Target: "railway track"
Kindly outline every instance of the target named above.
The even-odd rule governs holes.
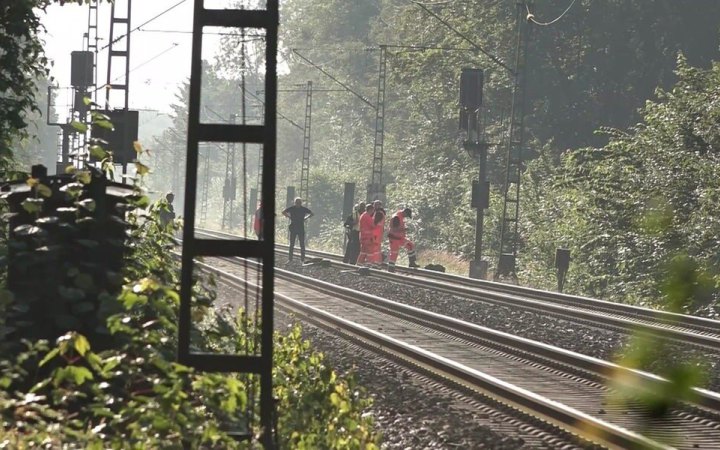
[[[608,372],[622,373],[626,379],[641,380],[646,389],[662,389],[667,382],[653,375],[621,368],[616,365],[472,324],[333,285],[276,268],[276,307],[293,312],[314,323],[337,330],[377,350],[394,356],[411,366],[423,369],[516,409],[518,413],[540,418],[563,430],[610,448],[670,448],[660,442],[672,442],[674,448],[710,448],[720,441],[720,395],[697,389],[697,404],[680,406],[669,413],[655,435],[648,437],[642,434],[645,412],[638,404],[618,405],[607,402],[611,391],[604,386]],[[239,278],[231,273],[233,262],[223,262],[226,271],[205,267],[219,274],[221,280],[234,283],[236,289],[256,289],[250,282]],[[248,274],[248,263],[244,262],[243,271],[248,280],[254,280],[257,275]]]
[[[720,321],[694,316],[673,313],[589,298],[482,280],[478,280],[424,269],[409,269],[398,266],[395,274],[381,270],[369,269],[368,275],[397,283],[443,292],[473,300],[515,307],[604,329],[609,329],[627,334],[634,333],[642,333],[681,344],[701,347],[706,351],[717,353],[720,348]],[[308,250],[306,254],[310,257],[322,258],[341,270],[355,270],[357,266],[343,264],[341,256],[325,252]],[[197,230],[208,235],[226,239],[234,235],[210,230]],[[278,251],[284,250],[286,255],[287,246],[277,245]]]

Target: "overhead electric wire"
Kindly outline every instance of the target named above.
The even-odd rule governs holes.
[[[476,49],[512,74],[515,74],[515,71],[507,65],[500,59],[490,53],[454,27],[445,20],[427,8],[424,4],[414,0],[408,0],[419,7],[428,14],[435,18],[457,35],[472,45]]]
[[[378,108],[363,96],[355,91],[347,85],[341,81],[336,78],[328,72],[321,67],[302,55],[295,49],[291,49],[291,51],[303,60],[312,66],[337,83],[351,93],[357,97],[372,108],[374,109]]]
[[[446,0],[442,1],[432,2],[427,2],[415,1],[415,3],[424,5],[429,6],[443,5],[455,2],[457,0]]]
[[[99,51],[103,50],[107,48],[111,45],[128,36],[132,32],[137,30],[160,17],[169,12],[178,6],[187,1],[188,0],[182,0],[163,11],[144,22],[126,33],[118,37],[98,50]]]
[[[290,123],[299,129],[304,131],[304,127],[303,127],[299,125],[295,122],[282,114],[278,111],[276,111],[276,114]],[[265,102],[251,92],[245,88],[245,92],[252,97],[258,101],[264,106],[265,106]]]
[[[422,52],[428,50],[457,51],[464,51],[473,52],[477,51],[473,48],[431,46],[413,45],[385,45],[385,47],[399,50],[393,50],[391,54],[415,53]]]
[[[539,22],[534,18],[535,16],[530,12],[529,5],[525,4],[528,15],[527,14],[527,19],[533,23],[540,26],[548,26],[553,24],[561,19],[567,14],[574,4],[575,4],[576,0],[572,0],[569,6],[555,19],[551,21],[547,22]]]
[[[180,45],[175,42],[172,45],[164,50],[143,62],[132,68],[128,72],[128,74],[134,71],[158,58],[168,52],[178,47]],[[116,81],[125,76],[124,74],[123,74],[116,77],[109,82],[112,83]],[[95,88],[95,91],[106,88],[107,84]]]
[[[140,28],[135,31],[141,32],[152,33],[182,34],[191,34],[194,32],[190,30],[174,30],[152,29],[144,29]],[[250,42],[265,39],[265,35],[257,34],[248,34],[249,38],[248,38],[243,42]],[[233,36],[239,36],[239,33],[207,32],[203,32],[203,35]]]

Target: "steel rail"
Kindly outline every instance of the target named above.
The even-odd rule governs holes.
[[[397,266],[395,274],[380,270],[368,269],[372,276],[383,278],[392,281],[464,296],[470,299],[503,304],[532,310],[543,313],[549,313],[571,320],[581,320],[590,325],[605,328],[612,326],[625,332],[637,332],[678,342],[702,346],[717,351],[720,347],[720,321],[693,316],[673,313],[578,296],[574,296],[535,289],[469,278],[423,269],[405,269]],[[326,252],[307,250],[306,255],[328,259],[333,264],[346,269],[352,269],[358,267],[340,262],[340,256]],[[215,231],[202,230],[203,233],[226,235]],[[277,249],[288,248],[278,244]]]
[[[525,298],[544,301],[578,308],[580,307],[600,311],[604,311],[626,316],[631,316],[666,324],[681,326],[698,331],[702,331],[720,335],[720,321],[691,315],[682,314],[586,297],[553,292],[528,287],[477,279],[423,269],[411,269],[396,265],[396,273],[411,275],[415,278],[422,277],[428,279],[437,280],[476,289],[519,296]],[[342,257],[335,254],[320,251],[306,250],[307,254],[329,259],[334,262],[341,261]],[[395,278],[394,274],[378,271],[377,275],[382,275],[388,278]],[[279,245],[280,249],[287,246]]]
[[[438,325],[444,334],[457,330],[462,334],[469,334],[480,339],[488,340],[526,352],[596,373],[604,377],[610,372],[622,374],[621,379],[642,380],[632,386],[642,386],[650,390],[664,389],[668,382],[654,375],[621,367],[617,365],[500,332],[373,296],[361,293],[283,270],[277,270],[276,276],[307,286],[329,298],[341,298],[374,306],[385,312],[392,310],[422,320],[426,327],[428,323]],[[476,377],[477,370],[455,362],[442,370],[454,378],[470,383],[476,383],[476,387],[489,395],[500,395],[506,401],[522,409],[531,409],[533,413],[555,423],[563,423],[562,428],[576,432],[577,428],[584,432],[590,432],[593,440],[601,439],[612,447],[635,448],[641,444],[636,438],[647,439],[619,426],[621,432],[630,434],[620,438],[605,439],[608,427],[617,427],[598,419],[586,421],[583,417],[584,413],[552,400],[535,404],[540,396],[517,386],[510,386],[518,389],[507,392],[502,391],[508,384],[489,375]],[[365,331],[366,327],[357,324],[355,331],[367,339],[373,337],[375,344],[411,357],[425,365],[434,365],[447,359],[412,345],[398,341],[378,340],[381,333],[373,330]],[[695,388],[696,403],[717,414],[720,410],[720,396],[716,393]],[[651,441],[641,443],[644,448],[667,448]],[[231,279],[235,276],[223,271],[215,271],[223,277]],[[304,309],[310,311],[317,308],[305,304]],[[349,321],[341,318],[336,325]],[[276,293],[276,298],[284,298],[281,294]],[[429,357],[430,353],[439,358]],[[333,315],[325,311],[324,315]]]
[[[560,428],[593,442],[612,448],[626,448],[670,449],[671,447],[538,394],[412,344],[400,340],[280,293],[275,293],[276,305],[288,309],[318,325],[328,326],[372,344],[374,350],[399,356],[408,363],[422,367],[532,416],[545,420]],[[422,314],[424,311],[299,275],[278,268],[275,275],[283,278],[287,277],[306,286],[317,285],[324,294],[335,297],[360,298],[364,301],[379,302],[407,311],[406,308],[414,310],[414,314]],[[220,276],[224,280],[232,280],[237,287],[247,286],[256,289],[254,284],[230,273],[199,262],[199,266]],[[449,320],[456,325],[459,321],[429,312],[427,318]],[[637,377],[649,376],[653,383],[663,383],[659,377],[637,372]],[[488,333],[512,339],[514,336],[485,329]],[[517,338],[525,342],[523,346],[526,351],[533,345],[532,341]],[[551,346],[539,344],[546,352],[551,350]],[[471,328],[483,328],[470,324],[465,324]],[[572,353],[561,349],[556,349],[568,355]],[[578,355],[583,361],[589,358]]]

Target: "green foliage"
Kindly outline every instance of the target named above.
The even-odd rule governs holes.
[[[43,8],[49,3],[45,0],[25,0],[27,1],[4,2],[0,9],[0,47],[3,51],[0,55],[0,91],[4,93],[0,100],[0,169],[6,170],[12,156],[11,144],[15,138],[27,136],[25,129],[27,125],[25,113],[36,109],[34,95],[36,91],[35,80],[47,76],[47,59],[43,54],[42,47],[37,34],[42,25],[33,8]]]
[[[536,261],[525,266],[525,273],[533,272],[536,284],[549,284],[554,246],[571,248],[573,260],[567,285],[570,291],[623,301],[646,302],[660,296],[667,283],[674,283],[674,276],[686,281],[696,273],[703,273],[694,282],[698,287],[690,302],[681,302],[680,310],[674,294],[665,297],[670,303],[652,302],[656,306],[666,307],[685,312],[705,311],[710,314],[719,296],[717,271],[708,269],[717,266],[716,238],[720,230],[713,211],[720,199],[720,184],[715,174],[718,161],[718,130],[714,126],[720,113],[719,90],[720,68],[717,64],[707,70],[691,68],[681,56],[677,68],[678,84],[670,91],[658,91],[659,102],[648,102],[643,110],[644,122],[626,133],[615,130],[606,130],[612,141],[603,148],[586,148],[565,153],[556,167],[548,156],[535,161],[528,170],[526,187],[530,194],[523,209],[526,261]],[[546,274],[544,282],[539,273]]]
[[[388,47],[385,113],[384,174],[390,206],[409,203],[418,208],[417,218],[422,220],[421,245],[471,256],[475,213],[469,207],[470,180],[477,177],[477,164],[460,149],[457,128],[457,93],[461,67],[479,67],[485,70],[484,107],[487,141],[500,145],[491,147],[488,172],[494,198],[500,196],[504,180],[505,138],[511,93],[510,73],[471,47],[468,42],[413,3],[382,0],[370,2],[295,0],[283,3],[282,52],[287,56],[290,72],[280,78],[281,85],[290,86],[313,79],[332,86],[332,82],[290,51],[293,47],[374,103],[377,95],[378,44],[443,47],[451,50]],[[677,2],[650,3],[639,0],[615,0],[603,2],[577,2],[563,19],[548,27],[533,26],[529,54],[526,122],[530,151],[542,147],[552,167],[565,149],[605,144],[609,136],[593,132],[604,125],[625,129],[639,120],[638,111],[657,86],[668,87],[675,81],[675,57],[681,49],[694,64],[706,64],[717,56],[718,28],[711,18],[720,12],[720,4],[709,0]],[[340,180],[369,180],[372,165],[374,110],[349,93],[316,94],[313,98],[312,166],[333,164],[342,166]],[[473,2],[455,1],[426,6],[454,28],[511,66],[514,54],[516,4],[512,2]],[[296,185],[302,156],[297,131],[279,119],[279,186]],[[303,93],[280,95],[278,109],[291,119],[303,117]],[[486,237],[488,253],[497,252],[498,207],[489,212]],[[551,2],[534,2],[532,11],[540,21],[557,16],[563,9]],[[597,280],[596,291],[602,291],[606,281]],[[597,268],[589,268],[590,278]],[[316,179],[310,177],[311,190]]]
[[[276,385],[275,393],[278,399],[277,410],[287,412],[280,416],[278,426],[280,430],[293,430],[283,433],[282,448],[312,449],[318,448],[337,449],[361,449],[370,450],[379,448],[378,437],[372,429],[372,420],[361,412],[371,404],[352,377],[340,377],[325,363],[323,355],[311,352],[309,342],[302,340],[300,327],[296,326],[285,335],[276,335],[276,360],[283,364],[276,364],[273,378]]]
[[[615,390],[610,401],[617,403],[641,403],[644,407],[641,425],[649,435],[660,434],[666,442],[664,419],[677,404],[684,401],[693,401],[696,396],[693,389],[698,386],[703,386],[707,378],[708,363],[703,356],[680,358],[675,357],[676,349],[658,333],[636,333],[619,356],[619,364],[623,367],[651,371],[665,378],[668,382],[659,389],[635,378],[619,372],[612,375],[611,384]],[[665,274],[665,280],[661,289],[667,310],[677,313],[682,313],[691,309],[700,297],[706,296],[712,286],[711,279],[706,272],[701,269],[695,261],[686,255],[679,255],[672,259]]]
[[[7,291],[4,274],[0,300],[0,448],[54,447],[99,449],[192,448],[257,448],[257,440],[240,444],[228,435],[228,431],[245,431],[260,420],[258,406],[248,395],[259,390],[259,380],[236,375],[199,373],[176,362],[179,300],[178,262],[171,256],[179,221],[165,226],[159,216],[168,209],[166,200],[150,205],[139,184],[150,168],[136,161],[137,178],[125,205],[110,205],[107,195],[87,195],[107,180],[113,157],[95,142],[90,142],[84,169],[69,167],[70,179],[60,188],[51,189],[40,179],[29,178],[30,193],[18,206],[23,225],[13,224],[14,239],[2,248],[4,255],[13,250],[13,292]],[[372,419],[361,414],[369,404],[350,376],[339,378],[301,338],[297,327],[289,337],[275,336],[275,386],[282,406],[277,419],[283,426],[278,441],[297,443],[298,447],[377,449],[377,436],[372,429]],[[193,289],[193,321],[198,324],[191,336],[191,347],[197,351],[243,352],[259,338],[248,334],[248,319],[241,310],[237,319],[213,308],[214,281],[199,275]],[[88,155],[100,158],[105,174],[88,166]],[[303,414],[293,407],[312,410],[313,421],[303,420]],[[5,242],[8,224],[2,222]],[[92,117],[103,126],[104,117]],[[114,267],[112,261],[122,261],[122,267]],[[144,150],[136,143],[138,154]]]
[[[23,342],[23,351],[11,353],[12,343],[4,339],[0,342],[0,445],[28,446],[44,443],[72,448],[180,448],[183,443],[191,447],[236,448],[243,447],[226,434],[228,424],[247,426],[237,419],[248,406],[249,381],[236,375],[200,373],[174,362],[177,344],[178,268],[169,251],[172,246],[171,235],[160,228],[158,213],[162,205],[151,206],[149,216],[138,209],[128,217],[131,224],[130,246],[133,250],[126,260],[123,288],[117,299],[103,298],[104,303],[117,303],[118,312],[106,318],[112,343],[96,350],[84,335],[71,331],[60,336],[53,347],[47,341]],[[279,405],[280,440],[293,448],[376,448],[377,437],[373,431],[371,418],[361,415],[369,403],[360,392],[351,376],[339,377],[324,363],[323,356],[313,352],[296,327],[287,335],[276,334],[274,382]],[[195,321],[206,325],[196,328],[192,346],[201,351],[242,351],[255,337],[242,334],[247,318],[242,315],[235,319],[211,308],[214,294],[203,286],[212,286],[211,280],[199,279],[194,291]],[[6,326],[5,315],[21,300],[5,295],[0,297],[0,329]]]

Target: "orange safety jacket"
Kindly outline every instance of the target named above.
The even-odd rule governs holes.
[[[361,241],[367,241],[372,240],[375,235],[375,226],[374,224],[373,215],[365,212],[360,216],[359,222],[359,226],[360,236]]]
[[[374,212],[374,217],[373,217],[375,229],[375,235],[378,242],[382,241],[383,236],[384,232],[385,220],[385,214],[384,210],[380,209]]]
[[[403,211],[399,209],[392,217],[390,223],[390,229],[388,235],[388,239],[402,239],[406,238],[406,228],[404,222],[405,217]]]

